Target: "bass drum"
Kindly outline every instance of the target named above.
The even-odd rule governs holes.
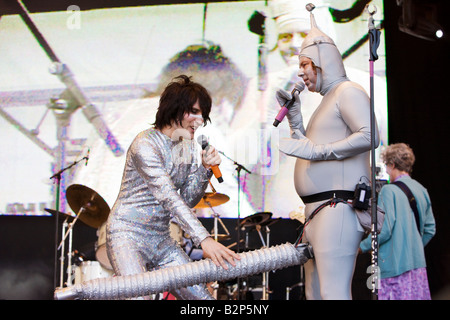
[[[98,239],[95,246],[96,250],[95,257],[96,255],[96,259],[101,265],[101,266],[109,270],[113,270],[113,269],[108,257],[106,247],[106,222],[102,224],[102,225],[97,231],[97,235]]]
[[[112,270],[109,270],[102,267],[98,261],[85,261],[75,268],[74,273],[74,284],[80,284],[86,281],[101,278],[106,278],[111,277],[114,275]]]

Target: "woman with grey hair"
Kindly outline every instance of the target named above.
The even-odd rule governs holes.
[[[378,202],[385,212],[385,220],[378,239],[379,243],[379,256],[380,278],[378,293],[378,300],[430,300],[430,294],[427,276],[424,248],[435,234],[435,223],[430,198],[426,189],[417,181],[410,177],[415,160],[413,150],[407,145],[403,143],[396,143],[388,146],[382,153],[382,158],[386,165],[391,183],[386,185],[381,189]],[[361,242],[360,248],[362,252],[370,251],[372,239],[368,238]],[[399,186],[399,182],[407,187],[406,194]],[[409,205],[412,198],[415,204]],[[417,217],[415,217],[414,211],[417,211]]]

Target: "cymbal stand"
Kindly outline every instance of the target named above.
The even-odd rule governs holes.
[[[301,291],[300,295],[300,299],[303,299],[304,297],[304,289],[305,291],[304,285],[305,287],[304,278],[304,266],[302,265],[300,265],[300,281],[297,283],[289,287],[286,287],[286,300],[289,300],[290,298],[290,293],[294,288],[299,287]]]
[[[305,283],[304,278],[305,280],[304,269],[304,265],[300,265],[299,272],[300,273],[299,278],[299,282],[296,283],[289,287],[286,287],[286,300],[290,300],[290,292],[297,287],[301,288],[300,289],[300,300],[305,299]],[[291,219],[295,219],[301,222],[297,215],[297,217],[291,216]],[[303,226],[302,229],[299,229],[301,233],[305,225],[302,223]]]
[[[262,274],[262,299],[260,300],[268,300],[269,288],[269,272],[267,271]],[[266,242],[265,242],[261,233],[261,225],[256,225],[256,227],[255,227],[257,231],[264,248],[268,248],[269,247],[270,239],[270,229],[268,225],[265,226],[266,232]]]
[[[204,201],[209,207],[213,213],[214,221],[214,238],[217,242],[218,240],[218,224],[219,222],[225,231],[227,236],[231,235],[230,234],[228,230],[221,219],[220,220],[220,215],[214,210],[210,202],[209,202],[205,196]],[[217,192],[211,182],[210,180],[209,183],[214,194]]]
[[[68,264],[67,265],[67,279],[66,284],[67,286],[71,286],[73,285],[72,272],[72,247],[73,235],[73,231],[72,226],[74,225],[75,221],[75,219],[70,225],[69,227],[70,231],[69,243],[67,253]]]
[[[63,254],[65,250],[64,242],[63,241],[62,246],[60,261],[60,288],[62,288],[63,287],[64,279],[63,280],[64,274],[64,254]],[[62,236],[63,236],[68,225],[68,218],[66,218],[62,225]],[[58,248],[57,252],[59,250]]]
[[[218,222],[220,223],[225,231],[227,236],[231,235],[230,234],[228,230],[221,219],[220,220],[220,215],[214,210],[210,202],[205,199],[205,202],[213,212],[214,222],[213,233],[215,242],[216,241],[218,241]],[[211,286],[213,290],[213,295],[217,300],[217,296],[219,285],[217,281],[215,281]],[[214,188],[213,187],[213,192],[215,192]]]
[[[69,234],[69,233],[71,234],[72,229],[75,223],[78,219],[81,214],[85,211],[85,208],[83,207],[81,207],[78,213],[72,223],[70,223],[69,227],[64,236],[60,244],[59,245],[58,250],[62,247],[64,242]]]
[[[60,268],[60,283],[61,289],[63,286],[63,277],[65,245],[66,238],[69,238],[68,250],[67,255],[67,284],[72,286],[72,278],[71,280],[72,272],[72,248],[73,232],[73,228],[76,222],[81,214],[85,209],[82,207],[73,221],[69,225],[67,222],[68,218],[66,218],[63,224],[62,233],[63,237],[57,249],[57,251],[61,249]],[[66,231],[67,224],[69,226]]]
[[[214,238],[217,242],[218,240],[218,223],[220,223],[220,224],[225,231],[227,236],[231,235],[225,225],[221,219],[219,214],[213,209],[209,202],[206,202],[210,207],[214,214],[213,216],[214,218]]]
[[[57,248],[55,243],[55,281],[54,285],[56,288],[56,273],[57,255],[58,251],[62,248],[61,252],[60,265],[60,287],[63,288],[63,276],[64,254],[64,242],[70,231],[70,242],[72,239],[72,235],[71,230],[73,225],[79,214],[78,214],[75,220],[71,224],[69,228],[66,233],[67,221],[68,221],[67,217],[64,222],[62,231],[63,239]],[[60,208],[60,194],[62,175],[65,171],[70,169],[74,166],[83,160],[87,161],[89,156],[86,156],[81,159],[72,163],[68,166],[63,168],[50,177],[49,179],[56,179],[56,212],[59,212]],[[55,227],[56,230],[55,235],[55,241],[57,244],[58,236],[59,223],[58,221],[59,215],[55,213],[55,222],[56,220]]]
[[[221,151],[217,151],[236,165],[237,176],[238,186],[238,208],[237,213],[238,211],[237,226],[237,252],[239,255],[240,249],[240,244],[241,240],[240,231],[240,223],[241,225],[240,218],[240,202],[241,186],[241,182],[240,178],[241,172],[242,169],[248,173],[249,174],[253,173],[244,167],[244,166],[233,160],[229,157],[223,152]],[[240,300],[241,295],[240,294],[240,278],[238,278],[237,281],[237,300]]]

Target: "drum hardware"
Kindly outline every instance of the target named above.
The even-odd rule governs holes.
[[[212,192],[206,192],[204,196],[202,198],[197,204],[194,208],[196,209],[205,208],[209,208],[213,207],[218,206],[227,202],[230,200],[229,196],[228,196],[224,194],[218,193],[214,191]]]
[[[113,269],[106,252],[106,222],[110,212],[110,208],[104,199],[95,191],[85,186],[77,184],[75,184],[68,187],[66,194],[68,202],[74,213],[78,210],[80,211],[79,219],[87,225],[97,229],[97,237],[98,239],[95,245],[95,257],[101,268],[112,272]]]
[[[56,179],[56,197],[55,202],[56,206],[55,215],[56,220],[55,241],[55,249],[54,251],[55,255],[54,282],[54,286],[56,286],[56,272],[57,268],[58,252],[62,245],[60,261],[60,287],[64,286],[63,285],[63,276],[64,254],[64,244],[56,246],[58,240],[59,218],[61,212],[59,211],[60,207],[60,201],[62,174],[67,170],[75,166],[82,161],[85,160],[87,161],[88,157],[83,158],[74,162],[68,166],[63,168],[54,174],[50,178],[51,180]],[[61,144],[58,148],[58,153],[61,157],[61,163],[65,163],[64,157],[63,146],[62,148],[64,139],[60,139]],[[57,122],[58,126],[61,126],[61,121],[66,122],[68,118],[64,115],[59,115],[59,118],[57,115]],[[63,223],[62,235],[64,235],[67,224],[69,219],[69,215],[66,216]],[[72,234],[72,229],[71,226],[64,237],[64,240],[70,232]],[[71,258],[70,249],[68,254],[70,263]],[[72,227],[75,221],[75,220],[70,223]],[[72,236],[70,238],[70,247],[71,249],[71,240]]]
[[[66,231],[57,249],[60,250],[63,245],[64,245],[66,238],[70,235],[69,243],[71,243],[72,237],[72,231],[73,227],[81,214],[83,211],[83,207],[82,210],[79,211],[77,215],[73,220],[72,222],[68,223],[67,222],[68,219],[65,220],[63,224],[63,228],[65,228],[68,224],[69,228]],[[70,249],[69,250],[70,252]]]
[[[95,191],[85,186],[77,184],[73,184],[67,188],[66,197],[69,205],[74,212],[78,212],[79,219],[87,225],[97,229],[102,226],[102,224],[106,222],[110,212],[110,208],[103,198]]]
[[[63,277],[64,273],[63,271],[64,265],[65,239],[69,233],[70,236],[69,239],[68,251],[67,253],[68,259],[68,266],[67,271],[68,279],[67,283],[68,285],[72,283],[69,279],[70,279],[72,272],[72,238],[73,240],[72,231],[72,227],[74,224],[76,220],[74,218],[71,223],[68,223],[69,218],[66,218],[63,223],[62,228],[62,234],[66,234],[64,238],[60,244],[57,250],[58,250],[62,247],[61,251],[60,264],[60,282],[62,287],[63,281]],[[67,228],[67,233],[65,233],[65,232]]]
[[[225,203],[229,201],[230,198],[226,194],[217,193],[210,181],[209,182],[213,192],[207,192],[202,198],[199,202],[194,208],[210,208],[213,213],[214,221],[214,226],[212,232],[215,241],[219,241],[217,242],[228,240],[231,238],[230,233],[221,219],[219,214],[213,209],[214,206],[218,206]],[[216,281],[211,286],[213,290],[213,295],[217,300],[218,289],[219,287]],[[226,232],[226,234],[218,234],[218,222]]]
[[[97,261],[83,261],[80,265],[76,267],[74,271],[71,275],[71,283],[77,284],[81,284],[83,282],[95,279],[104,278],[113,276],[113,271],[105,268]]]
[[[78,266],[85,261],[87,261],[87,259],[85,255],[77,250],[74,250],[72,253],[72,258],[74,262],[72,263],[76,266]]]
[[[179,225],[179,224],[172,220],[171,219],[169,226],[170,234],[173,239],[181,246],[183,246],[183,235],[184,235],[183,231]]]
[[[289,300],[290,298],[290,292],[297,287],[299,287],[301,291],[300,296],[301,298],[304,297],[304,289],[305,291],[304,285],[305,287],[304,280],[304,269],[302,264],[300,267],[300,281],[297,283],[289,287],[286,287],[286,300]]]
[[[296,283],[289,287],[286,287],[286,300],[289,300],[291,291],[297,287],[301,288],[300,289],[300,299],[304,299],[305,297],[305,281],[304,266],[300,264],[299,269],[300,277],[299,282]],[[305,221],[304,207],[299,211],[293,211],[289,213],[289,215],[290,219],[299,221],[300,223],[299,227],[297,229],[300,233],[303,230]]]
[[[238,190],[236,191],[238,192],[237,197],[238,204],[237,215],[237,240],[236,242],[238,243],[237,248],[237,252],[239,255],[240,249],[241,238],[240,231],[240,219],[241,221],[240,212],[241,208],[240,204],[241,188],[241,171],[244,170],[247,174],[252,174],[252,172],[246,168],[241,164],[229,157],[222,151],[218,151],[219,153],[232,162],[236,167],[235,169],[237,173]],[[238,277],[237,282],[237,299],[240,300],[240,280]]]
[[[72,242],[72,228],[69,228],[66,233],[66,230],[69,224],[72,225],[75,219],[72,215],[59,211],[47,208],[43,209],[54,216],[56,216],[63,221],[62,228],[62,234],[65,234],[64,239],[59,246],[57,250],[59,250],[62,246],[62,253],[60,259],[61,268],[60,273],[60,283],[62,287],[63,281],[63,276],[64,254],[65,248],[64,246],[66,237],[70,234],[69,242],[68,259],[69,267],[72,263],[71,264],[72,253],[71,255]],[[71,267],[66,272],[69,274],[71,273]]]
[[[106,221],[110,210],[107,204],[100,195],[93,190],[83,185],[74,184],[68,187],[66,191],[66,195],[67,201],[72,210],[77,213],[75,217],[52,209],[46,209],[47,212],[60,215],[65,219],[63,223],[62,230],[63,238],[56,250],[61,250],[60,279],[61,287],[63,283],[65,242],[68,237],[67,270],[67,286],[72,286],[74,278],[72,267],[72,259],[78,260],[77,263],[82,265],[88,261],[79,260],[82,256],[78,257],[76,254],[77,250],[73,251],[72,250],[73,227],[78,220],[87,225],[94,228],[102,227]],[[102,263],[105,264],[105,268],[109,265],[111,271],[112,269],[107,258],[106,252],[98,253]],[[101,235],[97,231],[97,236]],[[79,266],[74,268],[76,271]],[[104,261],[106,256],[107,262]],[[105,240],[106,243],[106,235]]]
[[[220,218],[220,215],[211,207],[212,212],[213,210],[214,218],[214,227],[213,231],[214,239],[219,242],[231,239],[230,233],[223,222]],[[220,223],[220,224],[225,231],[227,233],[223,234],[219,234],[218,231],[218,223]]]
[[[249,216],[241,220],[240,227],[254,227],[263,223],[267,222],[272,217],[272,213],[270,212],[260,212]]]
[[[237,242],[234,242],[226,247],[229,249],[230,249],[237,245]],[[244,241],[242,238],[239,243],[239,245],[243,243],[244,243]]]
[[[270,230],[269,226],[281,220],[281,218],[276,219],[272,219],[272,212],[260,212],[249,216],[243,219],[240,224],[240,228],[245,228],[246,238],[245,246],[248,248],[248,238],[250,229],[255,229],[258,234],[262,244],[262,248],[268,248],[270,241]],[[262,296],[261,300],[269,300],[269,272],[263,272],[262,275],[262,282],[261,286]],[[261,228],[265,228],[266,235],[266,239],[265,241],[261,232]]]
[[[261,228],[262,224],[268,225],[272,216],[272,212],[260,212],[249,216],[243,219],[240,224],[240,228],[245,229],[246,239],[245,244],[245,248],[248,249],[249,245],[248,241],[249,231],[252,229],[256,229],[262,243],[263,247],[267,247],[266,243],[263,238],[261,232]],[[269,236],[269,232],[267,232],[267,238]],[[267,231],[270,231],[267,227]],[[267,240],[269,243],[269,238]]]
[[[214,221],[214,227],[212,232],[215,240],[221,242],[219,241],[229,240],[231,237],[229,232],[222,220],[221,221],[220,216],[212,207],[218,206],[225,203],[229,201],[229,196],[216,192],[212,185],[213,192],[207,192],[202,198],[199,202],[194,208],[210,208],[213,213]],[[226,234],[218,234],[218,222],[226,232]]]
[[[59,211],[53,210],[54,209],[45,208],[44,210],[53,215],[54,217],[58,212],[58,215],[61,221],[65,221],[63,220],[68,219],[68,222],[72,222],[75,218],[73,215]]]
[[[100,264],[103,268],[105,268],[109,270],[113,270],[113,269],[108,257],[106,247],[106,222],[102,224],[102,225],[97,231],[97,236],[98,240],[95,244],[95,255],[96,259]]]
[[[61,248],[67,237],[72,231],[72,229],[78,219],[79,219],[89,226],[96,228],[100,227],[107,219],[110,209],[106,202],[94,190],[82,185],[75,184],[68,187],[66,191],[66,197],[71,208],[77,215],[69,225],[69,227],[64,236],[57,250]],[[71,247],[68,251],[71,252]]]

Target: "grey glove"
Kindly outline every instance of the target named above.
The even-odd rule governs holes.
[[[311,140],[306,137],[298,130],[297,133],[299,136],[295,138],[284,138],[280,140],[279,150],[287,155],[309,160],[333,160],[341,158],[334,153],[332,148],[332,144],[323,145],[318,145],[314,144]]]
[[[296,135],[296,130],[300,130],[300,131],[304,136],[305,132],[303,121],[303,117],[301,111],[301,102],[299,96],[299,92],[295,90],[294,95],[294,102],[292,106],[286,115],[288,119],[292,137],[296,139],[297,133]],[[276,93],[276,98],[281,107],[282,106],[292,99],[292,94],[282,89],[279,89]]]
[[[367,132],[363,131],[356,132],[344,139],[332,143],[324,144],[316,144],[297,130],[298,137],[294,138],[281,138],[279,146],[279,150],[288,155],[304,159],[313,160],[341,160],[370,150],[370,140],[367,139]]]
[[[321,103],[320,107],[323,115],[322,119],[316,118],[308,128],[308,136],[299,130],[296,130],[296,136],[291,135],[292,138],[286,138],[280,140],[279,150],[288,155],[304,159],[313,160],[339,160],[355,156],[371,150],[370,113],[370,103],[367,94],[360,86],[350,82],[344,82],[334,91],[333,95],[328,97],[327,101]],[[322,120],[328,118],[332,114],[334,118],[332,125],[326,124]],[[376,146],[379,142],[378,128],[376,131]]]

